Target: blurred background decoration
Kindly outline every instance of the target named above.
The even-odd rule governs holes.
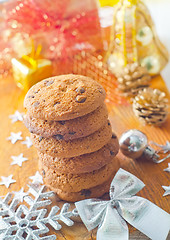
[[[155,75],[159,74],[161,70],[165,67],[169,59],[168,52],[164,45],[160,41],[158,36],[153,22],[148,9],[146,5],[140,0],[120,0],[115,6],[113,17],[113,21],[111,29],[111,34],[109,46],[107,53],[106,60],[108,64],[110,69],[113,73],[118,74],[127,65],[135,62],[141,65],[147,69],[150,75]]]
[[[2,4],[0,4],[0,27],[1,31],[0,42],[0,75],[7,73],[12,70],[11,58],[22,59],[23,56],[30,56],[32,39],[34,40],[36,48],[39,44],[42,46],[41,58],[51,61],[53,66],[53,75],[58,73],[61,65],[70,62],[69,59],[78,54],[79,56],[84,51],[95,56],[99,55],[104,56],[108,49],[110,44],[111,28],[113,24],[113,15],[115,10],[115,6],[118,2],[118,0],[86,0],[82,1],[76,0],[53,1],[47,0],[11,0],[7,1],[1,0]],[[170,37],[167,30],[170,23],[164,19],[169,18],[168,7],[170,7],[170,2],[167,0],[159,1],[161,0],[144,0],[153,17],[158,35],[163,43],[170,48],[169,39]],[[169,77],[170,71],[170,67],[166,67],[163,71],[163,76],[165,80]],[[135,3],[137,0],[125,0],[131,2]],[[166,60],[162,65],[161,69],[166,65]]]
[[[170,1],[168,0],[143,0],[144,4],[145,3],[149,10],[154,23],[155,24],[157,33],[162,43],[168,48],[168,52],[170,52],[170,35],[168,29],[170,29],[170,16],[169,12],[170,6]],[[114,5],[119,1],[115,0],[99,0],[100,4],[101,5],[103,10],[101,11],[105,12],[106,19],[107,18],[111,17],[111,10]],[[170,74],[170,61],[162,71],[161,74],[167,85],[169,90],[170,90],[170,82],[169,78]]]
[[[99,0],[100,4],[101,7],[108,6],[112,6],[118,3],[119,0]]]

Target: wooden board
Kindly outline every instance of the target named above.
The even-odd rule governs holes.
[[[12,125],[9,115],[14,113],[17,110],[24,113],[23,105],[24,93],[18,88],[16,86],[11,77],[4,79],[0,79],[0,121],[1,125],[0,130],[0,176],[9,176],[11,173],[16,182],[9,187],[9,189],[3,186],[0,186],[0,196],[4,195],[9,191],[18,191],[22,187],[27,187],[27,185],[30,181],[29,177],[35,174],[38,168],[37,165],[37,155],[34,146],[29,149],[19,141],[14,145],[5,139],[10,136],[10,132],[17,132],[22,131],[23,140],[27,136],[29,136],[29,133],[22,122],[17,122]],[[120,152],[115,163],[115,173],[120,167],[134,174],[144,182],[147,186],[138,194],[141,196],[153,202],[166,211],[170,213],[170,196],[162,197],[164,191],[161,186],[164,185],[169,186],[170,174],[163,171],[167,166],[168,160],[158,165],[147,161],[136,161],[126,158]],[[119,137],[126,130],[134,128],[138,129],[146,133],[149,140],[153,140],[163,145],[168,139],[170,142],[170,115],[165,123],[161,128],[157,128],[150,126],[145,127],[140,124],[133,114],[131,107],[131,105],[127,106],[114,106],[108,103],[109,115],[112,124],[113,130]],[[77,223],[72,227],[63,226],[62,230],[61,230],[56,233],[57,239],[62,240],[70,240],[74,239],[79,240],[91,240],[95,239],[95,231],[88,233],[88,232],[82,223]],[[21,153],[30,160],[25,162],[24,162],[22,168],[17,165],[11,166],[10,164],[12,160],[11,155],[17,156]],[[152,84],[153,86],[158,88],[167,92],[166,87],[161,77],[159,76],[153,79]],[[130,239],[148,239],[148,238],[136,231],[131,233]],[[57,202],[57,205],[62,205],[64,202]],[[55,233],[52,229],[49,233]]]

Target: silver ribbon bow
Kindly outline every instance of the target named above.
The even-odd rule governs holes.
[[[129,240],[129,234],[128,227],[126,221],[134,227],[143,233],[150,238],[154,240],[165,240],[167,236],[170,229],[170,215],[166,212],[154,204],[147,200],[141,197],[133,196],[138,192],[145,186],[143,182],[133,175],[126,171],[120,168],[112,181],[110,189],[110,201],[104,201],[97,199],[89,199],[80,201],[75,203],[76,207],[81,218],[88,230],[90,231],[98,226],[97,236],[97,240]]]

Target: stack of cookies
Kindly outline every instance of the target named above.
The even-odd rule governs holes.
[[[118,139],[112,132],[111,125],[108,119],[108,114],[106,106],[104,103],[105,96],[105,92],[102,86],[98,83],[87,77],[76,75],[63,75],[41,81],[32,87],[28,92],[25,98],[24,104],[27,109],[27,114],[25,118],[25,124],[31,133],[31,137],[34,144],[38,151],[39,159],[39,166],[44,179],[44,183],[57,193],[60,198],[67,201],[76,201],[91,197],[99,197],[109,190],[110,183],[113,177],[115,165],[114,158],[119,149]]]

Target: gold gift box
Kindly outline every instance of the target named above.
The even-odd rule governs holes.
[[[15,81],[16,81],[18,87],[19,87],[25,91],[28,91],[31,86],[32,86],[41,80],[52,76],[52,63],[50,60],[41,58],[40,55],[37,59],[33,57],[35,56],[31,56],[27,55],[29,56],[23,56],[23,57],[19,59],[13,58],[12,61],[13,76]]]

